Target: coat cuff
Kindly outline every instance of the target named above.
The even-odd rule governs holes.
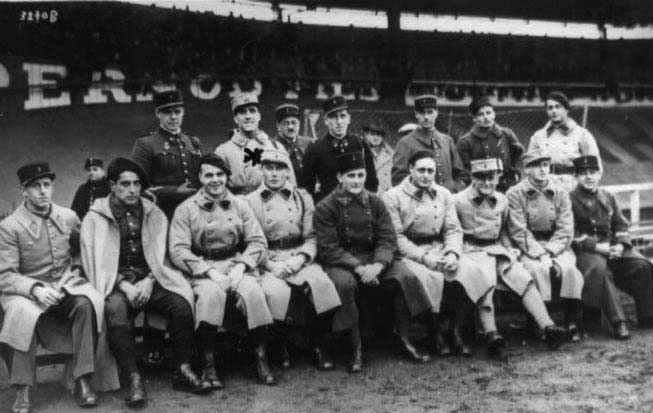
[[[394,256],[384,251],[380,252],[374,253],[373,262],[377,262],[383,264],[385,269],[391,263],[394,257]]]
[[[37,280],[26,276],[20,275],[20,280],[16,284],[15,290],[17,294],[30,298],[34,297],[31,294],[33,289],[35,285],[43,286],[44,284]]]
[[[253,260],[252,257],[242,256],[241,257],[233,261],[237,263],[241,263],[245,264],[246,268],[247,271],[251,271],[257,267],[258,263]]]

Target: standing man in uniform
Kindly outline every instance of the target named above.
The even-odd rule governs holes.
[[[301,172],[303,165],[305,153],[308,146],[311,142],[310,138],[299,135],[300,127],[300,111],[297,105],[289,103],[285,103],[275,108],[275,115],[277,122],[277,128],[278,132],[274,140],[282,145],[289,155],[294,174],[298,182],[301,182]]]
[[[555,325],[546,308],[543,300],[530,274],[517,259],[518,251],[514,250],[508,237],[508,229],[510,217],[508,200],[504,194],[496,191],[502,169],[501,162],[498,158],[472,160],[471,165],[472,184],[464,190],[454,195],[457,211],[464,233],[464,242],[463,253],[467,254],[501,284],[519,296],[525,309],[533,318],[543,333],[550,348],[558,348],[567,337],[567,331]],[[490,333],[497,330],[495,320],[492,299],[493,294],[486,294],[479,310],[480,319],[483,330],[490,338]]]
[[[156,198],[156,203],[170,221],[176,207],[184,200],[197,191],[198,186],[197,179],[199,167],[198,162],[202,155],[202,148],[200,140],[196,137],[185,134],[181,129],[185,112],[184,103],[180,92],[175,90],[158,93],[154,97],[155,113],[159,121],[159,127],[156,131],[137,139],[132,150],[131,156],[133,160],[141,166],[149,179],[151,186],[149,190]]]
[[[391,218],[382,200],[363,186],[366,180],[366,164],[362,152],[350,152],[337,157],[339,171],[337,175],[339,185],[317,205],[314,220],[318,246],[318,259],[335,285],[342,303],[334,315],[333,330],[337,332],[348,332],[352,353],[349,371],[355,373],[362,371],[363,364],[357,300],[370,300],[374,294],[385,303],[392,303],[398,350],[414,362],[423,363],[430,361],[430,357],[418,351],[409,339],[409,329],[411,317],[431,311],[432,306],[419,280],[401,261],[395,260],[397,245],[396,235]]]
[[[325,101],[323,105],[324,115],[324,122],[328,130],[327,135],[310,145],[307,149],[301,179],[299,186],[305,188],[312,196],[316,203],[333,191],[338,185],[338,163],[336,158],[344,153],[355,152],[363,152],[366,176],[365,187],[368,191],[374,192],[378,191],[378,181],[373,156],[368,146],[361,138],[347,133],[351,118],[346,100],[343,96],[333,96]]]
[[[277,288],[282,287],[284,299],[277,303],[268,300],[275,319],[290,320],[297,326],[307,329],[316,367],[320,370],[329,370],[333,368],[333,362],[326,350],[326,335],[330,330],[333,310],[340,305],[340,299],[333,283],[319,264],[313,262],[317,252],[316,240],[313,225],[314,205],[311,196],[303,189],[294,187],[287,179],[292,164],[284,152],[273,150],[266,150],[262,156],[262,163],[264,182],[257,190],[249,194],[246,198],[265,233],[268,244],[267,258],[261,269],[264,273],[261,278],[263,285],[273,282]],[[290,366],[289,355],[284,345],[283,361],[286,367]],[[279,287],[277,280],[284,280]]]
[[[499,125],[495,122],[496,114],[493,106],[488,96],[481,96],[473,100],[469,107],[474,123],[473,128],[458,140],[457,149],[466,172],[465,177],[466,185],[472,181],[469,175],[472,159],[497,158],[501,160],[504,168],[497,190],[503,193],[509,188],[519,182],[521,178],[519,170],[520,158],[525,151],[515,134],[511,129]]]
[[[123,377],[129,384],[128,394],[125,400],[128,407],[141,407],[147,402],[145,386],[137,364],[134,319],[141,310],[154,311],[167,319],[176,369],[173,388],[200,394],[210,391],[210,385],[196,376],[190,365],[193,339],[193,293],[188,283],[180,272],[169,265],[166,257],[167,219],[161,210],[152,202],[140,195],[148,187],[147,177],[139,165],[127,158],[115,158],[108,167],[108,177],[111,183],[112,193],[107,197],[99,199],[91,208],[82,224],[81,238],[82,260],[87,277],[104,298],[109,345]]]
[[[78,405],[86,407],[97,405],[97,397],[91,388],[90,378],[95,372],[94,350],[98,334],[101,330],[105,304],[101,296],[84,277],[76,254],[71,247],[71,241],[79,240],[79,220],[74,211],[52,203],[54,174],[46,162],[25,165],[18,169],[18,176],[24,200],[18,208],[0,223],[0,304],[4,312],[4,320],[0,334],[0,342],[9,347],[9,383],[17,389],[17,396],[13,408],[14,412],[28,413],[31,408],[31,390],[35,383],[37,345],[39,341],[55,346],[54,351],[62,351],[56,344],[72,342],[72,372],[74,380],[74,395]],[[67,325],[70,329],[64,337],[59,336]],[[111,373],[108,371],[97,371],[98,375]],[[56,324],[63,328],[51,328]]]
[[[538,150],[529,152],[522,157],[527,179],[510,188],[506,194],[509,204],[511,217],[509,229],[511,241],[521,252],[520,262],[530,271],[545,302],[551,302],[554,297],[553,284],[559,284],[559,297],[563,300],[566,325],[573,342],[580,341],[578,325],[581,321],[583,305],[581,300],[584,281],[582,274],[576,267],[576,258],[571,248],[574,235],[574,219],[568,192],[551,182],[549,178],[550,159],[544,152]]]
[[[409,160],[410,175],[403,180],[401,184],[392,188],[382,196],[391,217],[397,234],[398,248],[403,263],[420,279],[426,290],[432,306],[430,327],[434,337],[436,353],[445,356],[453,352],[457,354],[470,355],[472,350],[463,341],[461,331],[462,324],[475,304],[484,296],[494,289],[495,278],[487,276],[475,263],[462,254],[462,230],[457,214],[452,194],[445,188],[435,183],[435,163],[432,152],[421,151],[413,154]],[[451,315],[451,346],[443,340],[440,327],[447,315]],[[468,297],[458,297],[460,291]]]
[[[395,152],[385,140],[386,133],[381,123],[377,120],[373,120],[362,127],[363,137],[368,145],[374,158],[374,163],[379,184],[377,193],[380,195],[388,190],[392,187],[391,180],[392,159]]]
[[[424,150],[433,152],[436,163],[436,175],[435,182],[453,192],[464,187],[464,182],[460,179],[465,171],[453,140],[450,136],[440,132],[434,127],[438,115],[437,104],[437,98],[433,95],[423,95],[415,98],[414,102],[415,108],[415,114],[418,124],[418,128],[400,140],[396,145],[393,159],[392,176],[392,186],[399,185],[409,173],[408,161],[415,152]]]
[[[86,159],[84,167],[88,174],[88,180],[79,187],[76,192],[70,209],[76,212],[79,219],[82,221],[95,199],[107,196],[111,191],[109,182],[105,175],[102,159],[91,157]]]
[[[601,308],[612,325],[615,337],[619,339],[627,339],[629,335],[622,308],[615,290],[615,285],[633,297],[635,301],[638,322],[641,327],[649,328],[653,327],[653,270],[650,261],[646,259],[633,248],[630,237],[629,225],[613,195],[599,188],[602,172],[599,158],[590,155],[577,158],[574,162],[578,184],[570,194],[575,221],[576,237],[573,244],[577,257],[577,266],[585,277],[584,301],[588,306]]]
[[[528,151],[539,149],[543,150],[551,159],[551,180],[568,192],[574,189],[576,183],[574,172],[573,160],[581,156],[595,156],[601,166],[601,160],[596,140],[590,132],[569,117],[570,105],[568,97],[560,91],[553,91],[546,96],[545,105],[547,115],[549,120],[543,128],[535,132],[531,138],[528,147]]]
[[[277,382],[269,367],[267,356],[267,327],[273,320],[266,298],[266,292],[260,281],[258,268],[265,258],[267,246],[266,238],[251,208],[245,200],[232,194],[227,187],[230,170],[223,159],[214,154],[203,156],[200,162],[200,191],[179,206],[171,223],[169,238],[169,251],[173,263],[184,272],[192,286],[195,296],[197,338],[203,360],[205,372],[211,372],[206,378],[216,387],[223,387],[217,374],[214,356],[219,326],[223,327],[228,294],[232,294],[237,301],[236,307],[245,316],[256,359],[256,367],[259,380],[265,384],[272,385]],[[271,300],[280,301],[279,296],[274,294],[276,284],[268,292]]]
[[[258,96],[252,93],[243,93],[232,97],[231,106],[237,128],[231,138],[217,147],[214,153],[224,160],[231,173],[229,184],[230,192],[234,195],[245,195],[257,189],[263,181],[263,176],[260,163],[260,156],[265,149],[276,149],[285,151],[284,147],[279,143],[270,139],[266,133],[259,128],[261,117]],[[293,184],[297,182],[294,171],[292,170],[289,178]]]

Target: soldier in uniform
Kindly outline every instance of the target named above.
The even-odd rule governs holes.
[[[580,341],[577,325],[581,321],[583,304],[582,305],[583,276],[576,267],[576,258],[571,247],[574,235],[574,218],[568,193],[550,181],[549,176],[550,158],[543,151],[535,150],[527,153],[522,158],[527,179],[510,188],[506,194],[509,204],[511,217],[509,229],[511,241],[521,252],[520,261],[531,273],[545,302],[553,300],[552,282],[559,284],[559,296],[564,302],[565,321],[572,341]]]
[[[436,351],[442,356],[450,354],[453,346],[454,353],[469,355],[471,350],[463,341],[460,328],[472,308],[471,304],[478,302],[494,288],[494,277],[489,277],[472,261],[462,254],[462,229],[458,219],[452,194],[445,188],[435,183],[436,164],[431,151],[421,151],[413,154],[409,160],[410,175],[403,180],[401,184],[392,188],[382,196],[390,214],[397,234],[398,250],[402,257],[402,261],[422,282],[430,299],[432,316],[430,326],[435,339]],[[442,317],[438,313],[445,315],[451,312],[451,337],[454,342],[451,346],[443,340],[441,333]],[[459,285],[462,286],[467,297],[459,297],[455,294],[460,292]]]
[[[300,127],[300,110],[296,104],[286,103],[278,106],[275,110],[275,114],[277,122],[277,128],[278,132],[274,139],[278,143],[282,144],[288,153],[292,164],[293,171],[298,182],[301,182],[301,172],[305,153],[308,146],[311,142],[310,138],[299,135]]]
[[[338,187],[317,205],[314,218],[318,247],[318,260],[334,283],[339,294],[342,304],[334,316],[333,328],[335,332],[348,331],[353,352],[349,372],[361,372],[363,366],[357,299],[372,299],[374,294],[384,302],[392,303],[398,350],[415,362],[427,362],[431,359],[417,350],[408,338],[408,331],[411,317],[431,311],[432,305],[418,278],[400,261],[394,260],[397,247],[396,235],[390,216],[382,200],[363,186],[366,180],[366,164],[362,152],[351,152],[338,157]]]
[[[496,114],[488,96],[474,98],[469,107],[474,123],[473,128],[458,140],[457,147],[462,163],[466,170],[465,179],[467,185],[472,181],[468,174],[472,159],[491,158],[497,158],[502,161],[504,169],[497,190],[503,193],[510,187],[516,184],[520,181],[519,165],[520,157],[524,153],[524,149],[515,134],[511,129],[499,125],[495,122]]]
[[[338,172],[338,166],[337,157],[345,153],[358,151],[363,153],[366,173],[365,187],[368,191],[376,192],[379,184],[377,179],[373,156],[367,144],[360,137],[347,133],[351,118],[346,100],[343,96],[333,96],[325,101],[323,105],[324,115],[324,122],[328,130],[327,135],[310,145],[307,149],[301,179],[299,186],[305,188],[313,197],[316,203],[333,191],[338,184],[337,176]]]
[[[190,365],[193,339],[193,293],[188,283],[180,272],[169,265],[166,256],[167,220],[163,212],[151,201],[141,196],[141,191],[148,187],[147,177],[139,165],[126,158],[115,158],[108,167],[108,177],[111,183],[112,194],[95,202],[81,225],[82,260],[88,279],[104,298],[109,345],[124,378],[129,384],[129,391],[125,401],[129,407],[140,407],[147,402],[146,390],[137,365],[135,346],[134,318],[141,310],[153,311],[167,319],[177,373],[173,382],[174,388],[200,394],[210,391],[210,385],[196,376]]]
[[[9,383],[17,389],[17,396],[13,408],[14,412],[27,413],[31,408],[31,389],[35,383],[37,345],[39,341],[53,350],[69,352],[72,340],[72,372],[74,380],[74,395],[79,406],[96,406],[97,397],[91,388],[90,378],[95,371],[94,350],[97,333],[101,331],[104,307],[102,298],[83,276],[76,251],[71,248],[71,241],[79,240],[79,220],[74,211],[55,204],[51,201],[55,176],[46,162],[23,165],[18,171],[19,182],[25,199],[15,211],[0,223],[0,304],[4,312],[4,318],[0,332],[0,342],[8,347]],[[112,372],[98,370],[98,375]]]
[[[472,184],[464,190],[454,195],[458,215],[463,229],[464,237],[463,253],[467,254],[492,276],[499,281],[498,285],[515,293],[519,296],[527,312],[533,317],[539,328],[543,330],[545,339],[551,348],[558,348],[567,337],[567,331],[555,325],[546,309],[544,302],[529,272],[517,260],[518,252],[511,247],[511,242],[508,237],[508,227],[510,218],[508,201],[505,195],[496,191],[502,169],[501,161],[497,158],[472,160],[471,165]],[[486,334],[496,330],[492,299],[493,294],[486,294],[479,309],[482,328]]]
[[[614,329],[615,336],[619,339],[629,338],[623,312],[616,295],[614,285],[631,295],[635,300],[638,322],[641,327],[653,327],[653,275],[651,263],[634,249],[630,241],[629,225],[613,195],[599,188],[602,172],[599,158],[590,155],[577,158],[574,163],[579,184],[570,194],[575,221],[576,237],[573,244],[577,257],[577,265],[585,277],[584,302],[593,307],[601,307]]]
[[[285,152],[283,145],[270,139],[266,133],[259,128],[261,116],[259,108],[259,103],[257,95],[250,93],[243,93],[232,97],[231,106],[237,128],[231,138],[217,147],[214,153],[225,161],[226,165],[232,172],[229,182],[230,192],[235,195],[245,195],[257,189],[263,180],[260,162],[260,156],[264,149],[277,149]],[[294,172],[292,170],[289,178],[293,184],[297,183]]]
[[[86,159],[84,168],[88,173],[88,180],[77,189],[72,202],[71,209],[76,212],[79,219],[82,220],[95,199],[107,196],[111,191],[109,182],[105,175],[104,167],[102,159],[91,157]]]
[[[436,97],[432,95],[423,95],[415,98],[415,116],[418,122],[418,128],[406,136],[400,139],[395,148],[392,171],[392,186],[399,185],[409,173],[408,160],[415,152],[424,150],[433,152],[436,163],[436,175],[435,182],[453,192],[465,186],[463,181],[458,180],[465,171],[453,140],[450,136],[440,132],[434,127],[438,114]]]
[[[558,91],[554,91],[547,94],[545,102],[546,112],[549,120],[543,128],[535,132],[530,139],[528,150],[543,149],[551,159],[551,180],[569,193],[576,185],[574,174],[573,160],[581,156],[591,155],[597,157],[601,163],[598,146],[594,137],[588,130],[578,124],[569,116],[570,104],[568,97],[563,93]]]
[[[199,168],[198,162],[202,155],[202,145],[198,138],[184,133],[181,129],[185,111],[181,93],[177,91],[166,91],[155,95],[154,99],[155,107],[155,113],[160,123],[157,130],[136,140],[131,155],[132,159],[142,167],[148,177],[151,185],[148,191],[155,195],[157,204],[170,220],[176,207],[184,200],[196,192],[198,187],[197,179]]]
[[[392,187],[391,180],[392,159],[394,154],[394,150],[390,146],[385,140],[386,133],[381,123],[377,120],[373,120],[362,127],[363,137],[370,148],[374,161],[377,178],[379,182],[378,193],[379,195],[387,191]]]
[[[223,327],[228,294],[234,294],[237,309],[247,318],[247,328],[253,342],[258,379],[265,384],[275,384],[276,380],[268,365],[266,345],[267,339],[267,327],[274,321],[266,300],[266,292],[259,280],[258,266],[265,258],[267,246],[265,235],[248,203],[228,190],[227,183],[231,171],[223,159],[214,154],[203,156],[200,162],[200,191],[179,206],[171,223],[169,238],[169,251],[173,263],[185,273],[191,284],[195,295],[195,306],[198,342],[203,360],[205,372],[212,373],[207,377],[217,388],[222,386],[217,375],[214,356],[218,327]],[[273,291],[266,291],[274,303],[281,299]]]
[[[319,264],[314,263],[317,250],[315,235],[313,228],[314,203],[312,199],[304,189],[296,188],[286,179],[292,164],[284,152],[273,150],[266,150],[262,156],[262,163],[264,182],[257,190],[249,194],[246,198],[265,233],[268,244],[267,258],[262,266],[264,273],[261,278],[263,284],[272,283],[283,291],[282,300],[277,302],[270,300],[270,307],[275,319],[287,320],[301,327],[308,329],[310,342],[316,367],[320,370],[328,370],[333,368],[333,362],[326,352],[325,339],[331,325],[333,309],[340,305],[340,300],[334,285]],[[289,355],[284,345],[283,361],[286,368],[290,366]]]

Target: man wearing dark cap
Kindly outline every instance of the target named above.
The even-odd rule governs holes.
[[[377,192],[378,184],[373,156],[368,146],[361,138],[348,133],[348,128],[351,120],[346,99],[342,96],[333,96],[325,101],[323,105],[324,115],[324,122],[328,130],[327,135],[313,143],[307,148],[301,179],[299,186],[305,188],[313,197],[316,203],[335,189],[338,184],[338,164],[336,157],[345,153],[358,151],[363,153],[366,174],[365,187],[368,191]]]
[[[106,176],[102,159],[91,157],[86,159],[84,167],[88,174],[88,180],[79,187],[76,192],[70,209],[76,212],[80,220],[82,220],[95,199],[107,196],[111,191],[110,185]]]
[[[521,252],[520,261],[531,274],[545,302],[550,302],[559,297],[563,304],[566,326],[573,341],[580,341],[578,326],[581,321],[583,305],[581,299],[583,287],[583,276],[576,267],[576,258],[571,247],[574,234],[574,220],[568,192],[550,181],[550,158],[543,151],[535,150],[525,154],[522,158],[527,178],[509,189],[506,194],[509,204],[511,217],[508,228],[512,242]]]
[[[362,152],[348,152],[337,157],[339,185],[317,205],[314,220],[318,248],[317,257],[336,286],[342,304],[335,312],[333,326],[334,332],[348,332],[352,353],[349,371],[353,373],[360,372],[363,366],[359,319],[358,300],[378,300],[386,305],[390,304],[393,311],[398,350],[412,361],[420,363],[428,362],[431,358],[417,350],[408,337],[411,317],[428,312],[432,307],[429,298],[418,278],[400,261],[394,259],[397,248],[397,238],[391,218],[382,200],[363,186],[366,180],[366,163]]]
[[[415,98],[415,116],[419,127],[400,140],[396,145],[393,159],[392,176],[392,186],[399,185],[409,173],[408,159],[416,152],[425,150],[433,152],[436,163],[436,177],[435,182],[453,192],[464,187],[464,182],[460,179],[464,169],[453,140],[450,136],[436,130],[435,123],[438,115],[437,104],[437,98],[433,95],[423,95]]]
[[[645,328],[653,328],[653,269],[650,262],[635,250],[632,245],[629,230],[630,224],[624,216],[613,194],[599,188],[602,172],[599,158],[590,155],[577,158],[574,163],[578,184],[570,194],[575,221],[575,237],[573,245],[577,256],[577,265],[585,277],[584,301],[589,307],[601,308],[613,326],[616,338],[621,339],[629,338],[624,315],[615,290],[614,284],[634,298],[639,326]]]
[[[84,277],[79,263],[78,248],[80,222],[74,211],[52,203],[54,174],[46,162],[23,165],[17,172],[24,200],[17,209],[0,223],[0,304],[5,313],[0,336],[0,342],[9,347],[9,383],[17,388],[17,396],[13,412],[29,412],[31,408],[31,388],[35,384],[37,343],[51,346],[52,351],[69,353],[72,349],[72,372],[74,380],[74,395],[79,406],[96,406],[97,398],[91,388],[90,378],[96,370],[94,351],[95,343],[101,344],[97,335],[102,331],[104,304],[102,297]],[[105,383],[97,390],[114,390],[117,386],[115,371],[97,369],[98,383]]]
[[[197,191],[198,186],[197,177],[199,167],[198,162],[202,155],[202,145],[198,138],[184,133],[181,129],[185,112],[183,99],[180,92],[175,90],[158,93],[154,96],[155,113],[159,121],[159,128],[155,131],[137,139],[132,150],[131,158],[142,167],[149,179],[151,186],[149,191],[155,195],[157,204],[166,215],[170,220],[175,209],[181,202]]]
[[[277,128],[278,132],[274,140],[279,143],[281,143],[288,153],[296,179],[301,182],[301,171],[306,150],[312,139],[299,135],[300,127],[300,111],[297,105],[290,103],[285,103],[275,108],[275,114],[277,122]]]
[[[82,223],[81,236],[82,261],[88,279],[104,298],[106,319],[110,347],[125,382],[129,382],[129,389],[125,401],[129,407],[139,407],[148,402],[143,380],[136,361],[134,319],[141,310],[154,311],[167,319],[176,369],[176,374],[173,383],[175,389],[204,393],[210,390],[210,385],[196,376],[190,365],[192,350],[194,322],[193,318],[194,298],[190,285],[179,271],[167,264],[166,253],[167,220],[163,212],[151,201],[141,196],[141,192],[148,187],[147,177],[139,165],[127,158],[115,158],[107,168],[112,191],[110,195],[95,202]]]
[[[260,383],[274,385],[277,381],[268,364],[267,353],[267,326],[274,322],[266,298],[266,290],[260,281],[258,268],[265,258],[267,242],[263,231],[247,201],[232,194],[226,185],[232,172],[225,161],[215,154],[209,154],[200,159],[200,174],[201,190],[179,206],[171,223],[169,238],[169,251],[172,262],[184,273],[191,284],[195,294],[196,332],[207,379],[217,388],[223,386],[217,374],[214,356],[219,328],[227,328],[224,323],[228,296],[232,296],[240,313],[246,318],[247,328],[255,355],[257,373]]]
[[[231,98],[231,106],[234,117],[234,121],[238,127],[231,138],[216,148],[215,154],[222,158],[232,173],[229,180],[229,189],[233,195],[245,195],[257,189],[263,180],[260,161],[260,156],[265,149],[274,149],[286,151],[282,144],[270,139],[266,133],[258,127],[261,119],[258,96],[253,93],[241,93]],[[293,169],[290,174],[289,179],[294,185],[297,181]]]
[[[521,177],[519,171],[520,157],[524,153],[524,149],[515,134],[511,129],[498,125],[495,121],[496,115],[494,108],[488,96],[482,96],[473,99],[469,107],[475,126],[458,140],[457,147],[462,163],[466,170],[465,180],[468,185],[471,181],[469,174],[472,159],[493,158],[501,159],[504,169],[497,190],[504,193],[510,187],[518,183]]]
[[[540,149],[546,152],[551,158],[551,180],[569,192],[576,186],[574,174],[573,160],[581,156],[591,155],[597,157],[600,166],[601,160],[596,140],[590,132],[569,117],[570,102],[567,96],[559,91],[553,91],[546,96],[545,103],[546,112],[549,120],[543,128],[535,132],[531,138],[528,147],[528,151]]]
[[[394,150],[390,146],[385,140],[386,133],[384,128],[379,120],[372,120],[362,127],[363,137],[370,148],[374,159],[374,163],[379,184],[377,193],[381,194],[392,188],[391,179],[392,159],[394,154]]]

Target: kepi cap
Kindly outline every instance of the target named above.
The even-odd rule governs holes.
[[[36,162],[34,163],[26,164],[20,167],[17,171],[17,173],[21,186],[26,186],[33,181],[44,177],[48,177],[55,180],[56,175],[52,172],[48,163],[46,162]]]
[[[524,154],[521,158],[522,162],[525,167],[542,160],[551,160],[551,158],[548,154],[543,151],[539,149],[535,149],[528,152]]]
[[[291,168],[291,163],[288,154],[284,152],[280,151],[276,149],[266,149],[261,156],[261,163],[272,163],[279,164],[283,165],[289,169]]]
[[[595,156],[591,155],[583,156],[574,159],[573,162],[574,167],[577,172],[588,169],[600,169],[599,159]]]
[[[429,108],[437,109],[437,96],[428,94],[430,95],[421,95],[414,98],[414,105],[415,111],[423,111]]]
[[[337,157],[338,171],[342,174],[352,170],[359,169],[365,169],[364,153],[360,151],[350,152],[342,154]]]
[[[476,159],[471,161],[471,174],[490,172],[502,172],[503,168],[502,161],[496,158],[489,158],[485,159]]]
[[[183,99],[181,93],[177,90],[169,90],[171,91],[166,91],[155,94],[154,101],[155,107],[157,111],[166,108],[178,106],[184,106]]]
[[[285,103],[280,105],[275,108],[275,115],[277,122],[281,122],[283,120],[288,117],[295,117],[300,120],[300,111],[298,106],[294,104],[289,103]]]
[[[345,98],[340,95],[336,95],[326,100],[323,104],[324,116],[328,116],[331,112],[342,110],[348,110],[348,105]]]
[[[93,157],[88,157],[85,162],[84,167],[86,170],[91,169],[89,168],[93,166],[102,167],[104,166],[103,160],[99,158]]]
[[[231,98],[231,108],[233,113],[235,114],[237,110],[241,107],[250,105],[254,105],[259,107],[259,103],[258,96],[253,93],[240,93]]]

